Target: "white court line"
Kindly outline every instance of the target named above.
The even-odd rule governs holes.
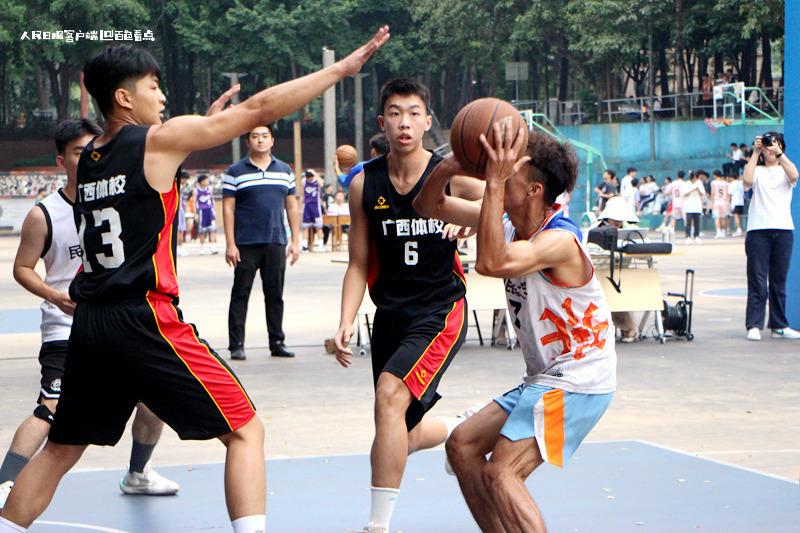
[[[712,455],[741,454],[758,453],[758,454],[781,453],[800,453],[800,449],[755,449],[751,450],[726,450],[702,451],[688,452],[693,454]]]
[[[690,452],[686,452],[662,445],[650,442],[645,440],[636,439],[632,442],[637,442],[643,444],[662,449],[675,453],[703,460],[725,466],[737,469],[751,473],[764,476],[789,483],[793,485],[798,485],[798,481],[773,474],[764,472],[754,469],[735,464],[706,457]],[[627,441],[619,441],[623,443]]]
[[[118,529],[79,523],[56,521],[36,520],[33,524],[44,525],[49,525],[65,527],[84,529],[106,533],[131,533],[127,531]]]

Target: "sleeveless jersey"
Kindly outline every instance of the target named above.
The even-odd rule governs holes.
[[[605,296],[593,268],[591,279],[583,286],[569,287],[558,284],[543,272],[535,272],[523,277],[504,280],[508,305],[526,364],[525,383],[552,387],[571,392],[596,394],[612,392],[616,386],[615,330]],[[574,222],[564,216],[556,203],[542,225],[529,239],[544,231],[565,231],[571,234],[586,261],[592,263],[581,242],[581,234]],[[515,238],[515,230],[509,218],[504,216],[505,242],[512,242]]]
[[[673,207],[676,208],[682,209],[684,204],[683,190],[683,186],[685,181],[681,180],[677,180],[672,183],[672,188],[671,188]]]
[[[370,247],[368,281],[370,297],[378,308],[407,317],[418,316],[445,305],[450,305],[465,296],[466,284],[460,260],[456,251],[457,242],[441,238],[445,222],[434,219],[423,218],[413,207],[412,202],[435,165],[442,161],[438,155],[432,155],[427,167],[411,191],[404,195],[398,193],[389,179],[386,155],[365,163],[362,207],[368,221]]]
[[[309,205],[317,208],[319,207],[320,193],[321,188],[319,183],[316,178],[312,181],[304,180],[303,186],[304,194],[304,206]]]
[[[71,283],[81,266],[81,257],[82,253],[74,220],[73,205],[61,189],[44,198],[38,205],[44,213],[47,225],[47,236],[42,256],[46,272],[43,282],[61,292],[67,292]],[[72,323],[72,317],[64,313],[55,305],[45,300],[40,306],[42,315],[41,328],[42,342],[64,341],[69,339]]]
[[[211,187],[202,188],[198,186],[196,189],[196,205],[197,209],[214,209],[213,200],[213,195]]]
[[[110,143],[95,149],[93,139],[81,154],[78,166],[78,188],[75,209],[75,220],[83,253],[82,257],[83,269],[77,275],[70,288],[71,298],[77,302],[106,301],[142,298],[150,291],[166,295],[177,302],[178,292],[175,258],[178,201],[177,176],[170,191],[162,194],[151,187],[145,179],[143,164],[148,126],[124,126]]]
[[[723,180],[713,180],[711,183],[711,195],[715,204],[721,205],[726,203],[728,199],[728,183]]]

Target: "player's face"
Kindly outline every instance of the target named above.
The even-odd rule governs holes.
[[[383,115],[378,117],[379,124],[388,137],[391,150],[396,153],[408,153],[417,149],[421,146],[424,133],[430,128],[432,121],[431,117],[427,112],[424,101],[418,95],[392,95],[385,103]]]
[[[136,82],[134,89],[129,96],[132,108],[136,116],[143,125],[157,125],[162,123],[165,106],[166,98],[159,86],[159,80],[154,74],[147,74]]]
[[[68,181],[74,183],[76,180],[78,163],[80,155],[85,146],[90,142],[93,136],[89,134],[85,134],[68,143],[65,148],[63,154],[59,154],[56,159],[58,166],[64,168],[66,172]]]
[[[274,139],[268,127],[258,127],[251,131],[248,136],[248,148],[252,154],[265,155],[270,155],[274,143]]]

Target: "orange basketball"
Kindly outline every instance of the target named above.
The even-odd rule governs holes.
[[[464,169],[481,176],[485,173],[488,156],[479,140],[480,134],[484,134],[490,145],[494,147],[494,132],[493,125],[506,117],[511,117],[513,122],[514,141],[516,141],[521,126],[523,137],[519,157],[525,154],[528,136],[528,128],[518,110],[508,102],[495,98],[481,98],[466,105],[457,114],[453,122],[450,134],[450,146],[454,155]]]
[[[336,157],[341,168],[350,168],[356,164],[358,160],[357,150],[353,146],[345,144],[340,146],[336,149]]]

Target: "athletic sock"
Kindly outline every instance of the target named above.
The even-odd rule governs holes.
[[[0,517],[0,533],[25,533],[26,529],[4,518]]]
[[[265,515],[253,515],[242,517],[232,521],[234,533],[265,533],[266,529],[265,520]]]
[[[7,481],[15,481],[22,469],[26,466],[30,459],[21,455],[9,451],[0,467],[0,483],[3,483]]]
[[[399,489],[377,487],[371,486],[371,508],[369,524],[370,527],[377,527],[384,528],[388,531],[393,512],[399,495]]]
[[[140,443],[134,440],[132,446],[130,459],[129,472],[134,473],[142,473],[146,465],[150,459],[156,444],[146,444]]]

